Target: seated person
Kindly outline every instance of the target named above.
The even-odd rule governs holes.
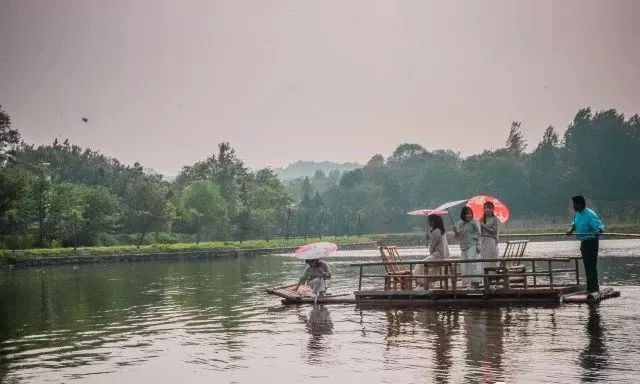
[[[299,286],[306,283],[312,288],[312,296],[317,300],[317,296],[324,296],[328,287],[328,281],[331,277],[329,266],[326,262],[319,259],[315,259],[311,260],[306,260],[307,267],[295,288],[296,292],[298,290]]]
[[[438,215],[432,214],[428,216],[428,225],[430,229],[428,235],[430,238],[429,251],[431,255],[423,260],[438,260],[450,258],[449,253],[448,244],[443,219]],[[418,286],[423,288],[434,287],[439,281],[432,281],[427,284],[426,279],[424,278],[417,278],[416,281]],[[415,268],[413,272],[414,275],[425,275],[425,264],[418,264]],[[431,275],[438,274],[439,268],[438,266],[430,266],[426,272]]]

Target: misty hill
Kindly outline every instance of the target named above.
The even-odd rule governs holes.
[[[298,161],[292,164],[291,164],[285,168],[278,168],[274,169],[278,177],[283,180],[289,180],[307,176],[312,177],[317,170],[321,170],[327,175],[332,171],[336,170],[342,173],[363,167],[359,164],[354,162],[349,162],[339,163],[327,161],[318,162],[312,161]]]

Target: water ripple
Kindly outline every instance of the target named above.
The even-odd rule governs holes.
[[[559,382],[606,381],[631,382],[640,372],[636,362],[640,349],[640,316],[636,310],[640,303],[640,258],[629,257],[633,246],[619,241],[610,244],[608,257],[598,261],[605,284],[622,286],[622,298],[604,302],[594,310],[578,305],[555,308],[488,308],[421,310],[363,310],[350,305],[323,307],[282,307],[277,299],[263,294],[263,288],[296,280],[303,267],[300,262],[287,256],[192,262],[167,262],[93,266],[48,268],[45,273],[28,269],[11,271],[12,279],[0,279],[0,298],[3,303],[0,319],[0,382],[118,382],[159,381],[218,382],[346,381],[395,382],[399,381],[470,382],[521,382],[536,381]],[[353,291],[354,272],[347,264],[378,257],[375,251],[349,251],[340,253],[332,265],[334,273],[331,290]],[[541,248],[543,253],[558,255],[574,252],[575,243],[561,243]],[[402,254],[419,257],[425,249],[415,248]]]

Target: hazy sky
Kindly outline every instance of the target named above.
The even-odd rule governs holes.
[[[628,115],[640,112],[640,1],[346,1],[237,1],[98,1],[0,0],[0,101],[27,142],[49,143],[56,137],[97,149],[126,163],[137,161],[169,174],[214,152],[219,141],[229,141],[251,167],[282,166],[299,159],[366,162],[375,152],[388,156],[400,142],[418,142],[429,149],[450,148],[467,154],[502,145],[512,120],[521,120],[531,147],[536,144],[550,123],[563,132],[579,107],[590,106],[596,109],[614,107]]]

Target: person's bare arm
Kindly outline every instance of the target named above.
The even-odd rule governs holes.
[[[309,272],[310,267],[307,267],[304,272],[302,276],[298,282],[294,289],[296,291],[298,290],[300,285],[307,280]]]

